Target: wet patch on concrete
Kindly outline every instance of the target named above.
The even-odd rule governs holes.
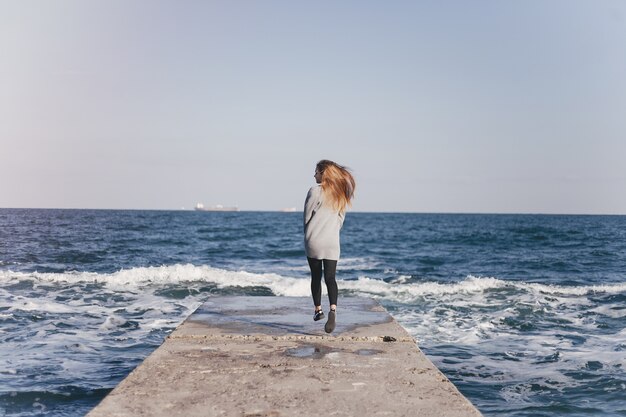
[[[344,349],[332,348],[324,345],[316,344],[305,344],[297,347],[285,350],[284,354],[289,357],[302,358],[321,359],[326,357],[330,358],[334,358],[341,353],[350,353],[361,356],[372,356],[384,353],[382,350],[374,349],[360,349],[353,351],[347,351]]]
[[[303,345],[295,348],[290,348],[285,351],[285,355],[298,358],[302,358],[321,359],[325,357],[331,353],[335,353],[343,351],[340,349],[331,348],[327,346],[319,345]]]
[[[360,349],[356,351],[355,350],[355,354],[363,356],[370,356],[377,355],[383,353],[383,351],[382,350],[370,349]]]
[[[194,312],[193,316],[188,319],[186,323],[204,326],[208,329],[219,329],[223,332],[233,334],[260,334],[277,336],[288,335],[324,336],[323,327],[319,322],[313,322],[309,298],[301,297],[221,297],[211,298]],[[344,297],[342,303],[337,328],[333,335],[349,333],[357,329],[391,322],[392,318],[379,304],[372,300]]]

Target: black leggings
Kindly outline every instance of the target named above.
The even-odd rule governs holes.
[[[311,272],[311,290],[315,306],[320,306],[322,292],[321,283],[322,273],[323,273],[328,293],[330,305],[336,305],[338,297],[338,288],[335,277],[337,262],[336,260],[330,260],[326,259],[320,260],[307,257]]]

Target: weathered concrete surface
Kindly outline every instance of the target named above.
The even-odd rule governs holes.
[[[363,298],[341,298],[337,318],[337,328],[331,336],[324,333],[324,320],[313,323],[310,299],[297,297],[215,297],[206,302],[167,338],[165,342],[123,381],[90,413],[87,417],[134,416],[420,416],[472,417],[481,415],[444,375],[426,358],[406,331],[374,300]]]

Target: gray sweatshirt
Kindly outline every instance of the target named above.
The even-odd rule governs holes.
[[[305,249],[307,257],[317,259],[339,260],[340,254],[340,230],[343,224],[345,214],[335,210],[328,204],[324,204],[324,194],[320,185],[311,187],[305,200],[304,215],[304,231]]]

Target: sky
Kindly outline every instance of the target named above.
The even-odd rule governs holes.
[[[0,207],[159,209],[191,209],[196,203],[234,205],[243,210],[278,210],[294,206],[301,211],[318,159],[330,159],[351,168],[357,182],[354,211],[415,212],[626,214],[626,3],[620,0],[438,1],[254,1],[0,0]]]

